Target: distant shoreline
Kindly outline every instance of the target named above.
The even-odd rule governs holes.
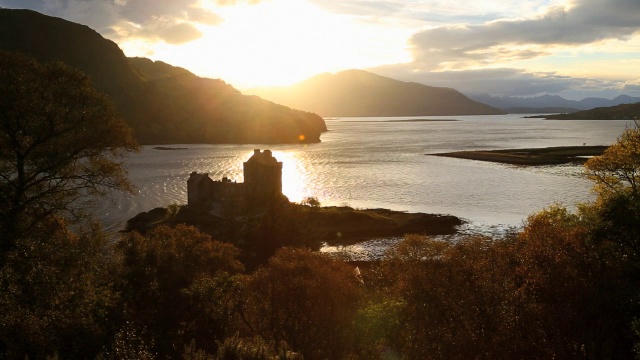
[[[563,146],[561,147],[531,148],[527,149],[489,150],[464,151],[452,152],[448,153],[428,154],[429,155],[454,158],[492,162],[515,165],[535,166],[550,165],[556,165],[570,163],[583,164],[591,156],[600,156],[608,146]]]
[[[341,122],[357,122],[361,123],[366,122],[373,122],[377,123],[388,122],[454,122],[459,121],[461,120],[453,119],[391,119],[387,120],[345,120]]]
[[[153,147],[153,149],[158,150],[168,151],[173,150],[185,150],[188,148],[182,147],[175,147],[159,146],[155,146],[157,147]]]

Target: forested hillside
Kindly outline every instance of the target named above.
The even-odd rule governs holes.
[[[115,103],[120,113],[132,128],[138,141],[148,144],[185,143],[277,143],[318,142],[322,131],[327,130],[324,121],[318,115],[292,109],[252,96],[246,96],[221,80],[201,78],[183,69],[142,59],[128,59],[115,43],[104,38],[88,27],[28,10],[0,9],[0,49],[28,53],[43,62],[61,61],[86,73],[91,79],[96,88],[109,96]]]
[[[548,119],[573,120],[632,120],[640,117],[640,103],[633,104],[625,104],[609,107],[600,107],[589,110],[580,111],[566,114],[551,115],[546,117]]]

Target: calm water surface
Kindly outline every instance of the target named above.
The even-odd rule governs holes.
[[[324,205],[346,205],[362,208],[380,207],[403,211],[452,214],[485,226],[518,225],[531,213],[556,202],[571,205],[592,199],[591,182],[585,178],[579,166],[522,167],[467,160],[437,157],[429,154],[462,150],[496,149],[580,145],[611,145],[629,124],[624,121],[554,121],[522,118],[518,115],[495,116],[356,118],[326,119],[329,132],[322,134],[322,143],[309,145],[174,145],[186,150],[162,151],[148,146],[128,160],[127,165],[130,177],[138,188],[136,196],[115,193],[99,210],[108,231],[120,230],[126,221],[137,213],[173,203],[186,204],[186,182],[190,171],[208,172],[215,181],[225,176],[242,183],[242,163],[250,157],[254,148],[270,148],[277,159],[283,162],[283,191],[291,201],[299,201],[308,196],[315,196]],[[457,121],[419,121],[424,119]]]

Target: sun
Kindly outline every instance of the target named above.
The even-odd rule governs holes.
[[[234,6],[216,7],[211,9],[224,19],[221,24],[213,26],[197,25],[203,34],[200,39],[178,46],[158,45],[153,48],[153,58],[186,68],[201,76],[220,78],[241,89],[263,85],[287,85],[324,72],[331,72],[353,68],[366,68],[388,63],[407,61],[409,57],[408,50],[404,48],[409,32],[401,28],[385,29],[379,26],[356,21],[352,17],[325,12],[313,4],[300,0],[266,0],[254,5],[240,3]]]

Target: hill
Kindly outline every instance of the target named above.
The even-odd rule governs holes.
[[[320,142],[320,133],[327,130],[322,118],[315,114],[291,109],[254,96],[246,96],[221,80],[201,78],[184,69],[147,59],[137,58],[128,59],[115,43],[104,38],[89,27],[28,10],[0,9],[0,50],[17,51],[30,54],[42,62],[60,61],[84,71],[92,80],[94,86],[112,99],[121,114],[134,130],[136,137],[141,143],[152,144],[183,143],[277,143]]]
[[[333,74],[322,74],[289,87],[255,88],[248,92],[285,105],[310,111],[326,117],[331,116],[414,116],[504,114],[502,111],[470,99],[452,88],[433,87],[413,82],[403,82],[361,70],[349,70]]]
[[[631,120],[640,118],[640,102],[632,104],[625,104],[609,107],[600,107],[589,110],[574,112],[574,113],[545,116],[546,119],[573,120]]]
[[[591,109],[598,107],[603,107],[614,106],[622,104],[640,102],[640,97],[631,97],[627,95],[620,95],[613,99],[591,97],[580,100],[569,100],[557,95],[544,95],[533,97],[522,97],[492,96],[488,94],[467,94],[471,99],[506,111],[509,113],[529,113],[572,112]]]
[[[572,108],[556,107],[542,107],[538,108],[532,107],[534,108],[528,107],[516,107],[512,108],[508,108],[504,109],[507,113],[512,114],[546,114],[569,113],[577,111],[579,110]]]

